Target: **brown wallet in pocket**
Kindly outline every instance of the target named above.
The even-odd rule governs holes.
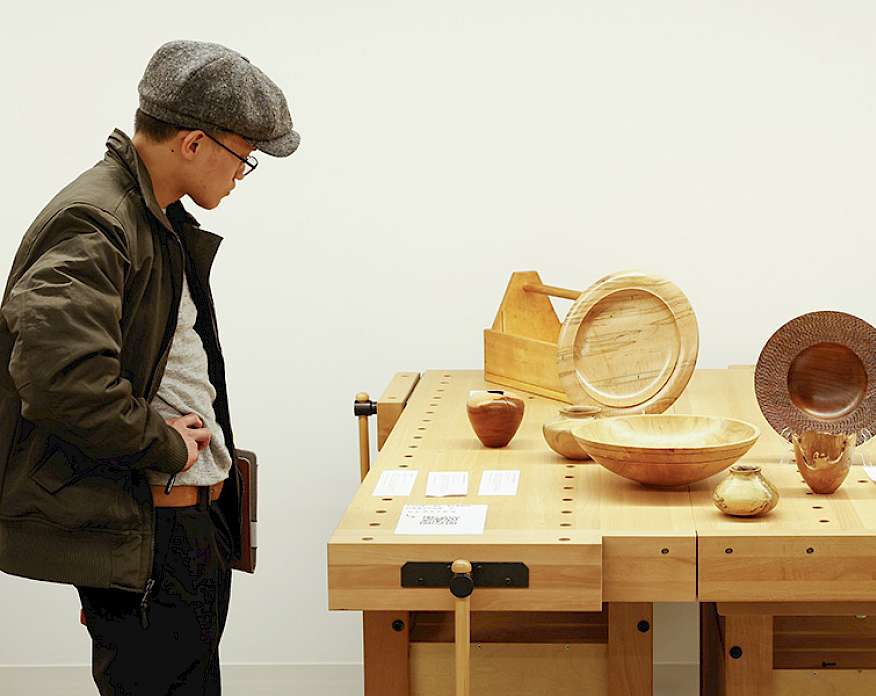
[[[237,465],[240,472],[243,485],[241,493],[241,542],[242,552],[240,561],[236,562],[232,565],[233,569],[250,573],[254,573],[256,564],[257,538],[257,462],[255,453],[251,451],[236,449]]]

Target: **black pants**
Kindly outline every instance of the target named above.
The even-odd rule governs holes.
[[[143,628],[142,595],[119,590],[77,587],[85,614],[88,631],[92,639],[92,673],[100,695],[105,696],[217,696],[221,693],[219,643],[225,625],[230,595],[230,532],[216,503],[210,504],[202,488],[199,505],[185,508],[156,508],[156,544],[152,578],[156,580],[145,612],[149,627]]]

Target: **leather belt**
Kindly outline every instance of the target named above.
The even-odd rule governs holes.
[[[210,501],[213,502],[219,498],[225,480],[209,486],[179,485],[172,488],[169,494],[165,493],[165,485],[150,485],[154,507],[183,507],[194,506],[198,504],[199,491],[203,489],[209,489]]]

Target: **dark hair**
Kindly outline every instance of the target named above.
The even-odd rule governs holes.
[[[173,137],[180,131],[193,129],[170,124],[155,118],[144,112],[138,108],[135,113],[134,128],[134,133],[141,133],[154,142],[163,142]],[[221,129],[200,129],[209,135],[216,138],[229,132]]]
[[[155,142],[163,142],[175,136],[183,128],[166,123],[147,114],[138,108],[135,114],[134,127],[135,133],[141,133],[149,139]]]

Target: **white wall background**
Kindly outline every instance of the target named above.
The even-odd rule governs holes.
[[[701,367],[754,361],[773,329],[802,312],[827,308],[848,311],[876,324],[873,296],[876,6],[869,2],[665,0],[519,2],[514,0],[355,2],[326,1],[153,2],[21,3],[4,10],[0,56],[3,78],[0,257],[5,275],[23,231],[53,193],[102,156],[105,137],[116,125],[130,132],[138,81],[153,50],[167,39],[188,38],[221,42],[244,53],[286,90],[303,145],[288,161],[268,158],[215,212],[196,212],[204,227],[226,236],[213,273],[237,443],[257,451],[261,461],[260,568],[255,578],[237,574],[222,659],[236,663],[344,663],[361,659],[358,616],[326,612],[325,544],[358,483],[352,397],[361,389],[377,396],[395,371],[478,367],[482,361],[481,330],[491,322],[511,270],[538,269],[547,282],[582,289],[605,273],[637,265],[676,280],[695,306],[701,330]],[[0,576],[0,664],[85,664],[91,657],[73,589]],[[695,644],[666,629],[655,650],[667,660],[695,658]]]

